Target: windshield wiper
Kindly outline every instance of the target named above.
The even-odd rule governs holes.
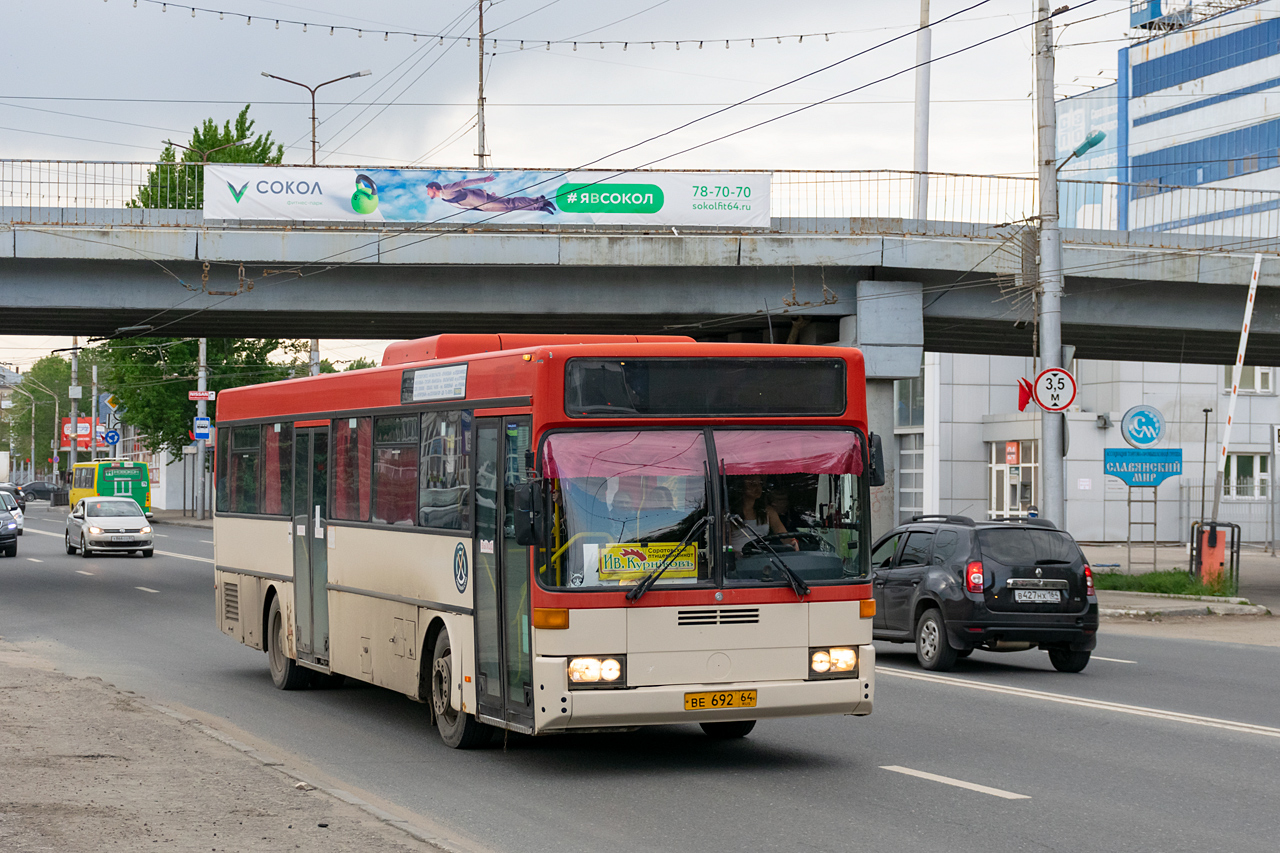
[[[770,561],[776,566],[781,569],[795,593],[801,598],[810,593],[810,589],[804,581],[781,557],[766,540],[749,527],[738,515],[731,514],[728,518],[770,554]]]
[[[707,522],[710,516],[705,514],[700,520],[693,525],[680,542],[668,555],[658,567],[643,577],[632,590],[628,591],[626,595],[627,600],[632,601],[637,600],[646,593],[669,567],[697,533]]]
[[[630,406],[620,405],[597,404],[573,407],[573,410],[583,414],[629,414],[634,415],[639,413],[636,409]]]

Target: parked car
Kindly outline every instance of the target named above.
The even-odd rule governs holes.
[[[21,488],[22,492],[27,499],[49,500],[52,492],[60,488],[56,483],[45,481],[33,481],[28,483],[22,484]]]
[[[945,671],[977,648],[993,651],[1047,650],[1054,668],[1064,672],[1083,671],[1097,642],[1098,604],[1090,568],[1074,538],[1045,519],[976,522],[964,516],[916,516],[878,540],[871,554],[873,593],[877,603],[872,636],[895,643],[915,642],[917,658],[924,669]]]
[[[12,494],[6,491],[0,491],[0,507],[8,510],[13,517],[17,524],[17,535],[22,536],[24,528],[24,513],[17,500]]]
[[[90,557],[95,551],[108,552],[138,552],[144,557],[151,557],[153,553],[152,529],[138,503],[130,497],[92,497],[79,500],[66,520],[65,545],[67,554],[75,554],[78,550],[82,557]]]
[[[25,510],[27,498],[22,488],[14,483],[7,482],[5,483],[0,483],[0,492],[6,492],[12,495],[18,503],[21,508]]]
[[[17,523],[8,510],[0,508],[0,555],[11,557],[17,557]]]

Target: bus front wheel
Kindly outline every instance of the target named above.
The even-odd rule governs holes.
[[[282,690],[295,690],[303,687],[309,682],[309,673],[286,654],[287,643],[285,626],[278,597],[272,599],[268,620],[269,629],[268,642],[268,651],[269,665],[274,686]]]
[[[431,702],[440,736],[447,746],[457,749],[473,749],[485,744],[491,739],[492,731],[490,727],[476,720],[474,716],[459,709],[452,709],[450,701],[450,687],[454,678],[451,646],[447,631],[442,631],[437,638],[433,652],[431,668]]]

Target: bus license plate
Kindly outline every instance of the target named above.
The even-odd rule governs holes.
[[[700,710],[726,708],[755,707],[757,703],[757,691],[753,690],[743,691],[725,691],[690,693],[684,694],[684,700],[685,710]]]
[[[1047,603],[1056,604],[1061,602],[1059,591],[1054,590],[1014,590],[1014,596],[1015,602],[1026,603]]]

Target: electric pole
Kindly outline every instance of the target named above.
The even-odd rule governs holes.
[[[97,444],[98,410],[98,366],[93,364],[92,369],[91,421],[90,444],[90,461],[96,460]]]
[[[1059,225],[1056,145],[1056,110],[1054,100],[1054,49],[1049,0],[1037,0],[1036,47],[1036,98],[1038,131],[1037,150],[1040,204],[1040,282],[1039,335],[1041,370],[1062,366],[1061,309],[1063,282]],[[1063,413],[1042,411],[1040,468],[1043,487],[1044,516],[1060,527],[1065,527],[1065,490],[1063,464]]]
[[[320,371],[320,364],[319,343],[318,339],[312,338],[311,343],[309,366],[309,375],[319,375]]]
[[[206,517],[206,439],[196,439],[196,482],[198,495],[196,500],[197,518],[203,521]],[[203,398],[203,394],[207,389],[207,339],[202,336],[199,340],[199,362],[197,384],[197,390],[202,393],[197,402],[197,418],[205,418],[207,414],[207,401]]]
[[[920,0],[920,29],[917,35],[916,54],[915,91],[914,154],[913,162],[914,218],[918,220],[927,220],[928,184],[928,146],[929,128],[931,40],[929,0]]]
[[[478,138],[478,165],[480,169],[485,169],[485,141],[484,108],[485,101],[484,92],[484,74],[485,40],[484,34],[483,11],[484,0],[478,0],[479,25],[478,30],[479,53],[478,92],[478,116],[477,120]]]
[[[78,337],[73,337],[73,346],[71,350],[71,386],[69,393],[71,411],[70,416],[70,438],[69,471],[74,471],[74,467],[78,459],[78,413],[77,400],[81,394],[78,381]]]

